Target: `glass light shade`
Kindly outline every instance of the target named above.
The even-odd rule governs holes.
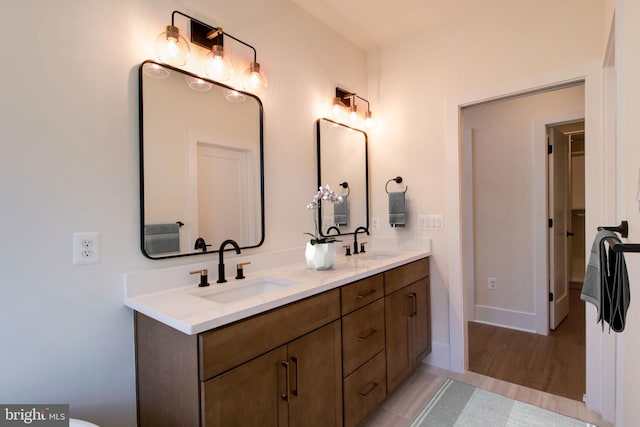
[[[344,122],[347,118],[347,114],[346,107],[342,101],[339,97],[335,97],[333,102],[332,111],[331,113],[334,120],[338,122]]]
[[[224,54],[223,46],[218,45],[214,45],[211,50],[207,55],[205,62],[205,74],[210,78],[217,81],[225,81],[231,78],[233,71],[233,66],[230,60]]]
[[[364,125],[367,129],[371,127],[373,123],[372,115],[371,111],[367,111],[365,114],[365,118]]]
[[[195,91],[200,92],[206,92],[210,90],[213,86],[213,84],[205,80],[195,77],[189,76],[185,76],[186,81],[189,88]]]
[[[349,110],[348,119],[349,125],[353,127],[358,128],[362,127],[362,119],[359,113],[356,105],[352,105]]]
[[[246,100],[246,96],[243,94],[235,90],[231,89],[227,89],[225,92],[225,99],[230,102],[237,103],[243,102]]]
[[[250,92],[255,92],[259,91],[268,87],[268,83],[264,75],[260,69],[260,64],[256,62],[252,62],[249,67],[245,71],[243,75],[243,85],[244,89]]]
[[[160,61],[173,66],[182,66],[186,64],[190,51],[189,44],[185,38],[179,34],[179,29],[173,25],[168,25],[165,32],[161,33],[156,40],[156,53],[159,60]]]

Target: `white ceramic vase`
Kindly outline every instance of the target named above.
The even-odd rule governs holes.
[[[305,255],[308,267],[315,270],[326,270],[333,267],[336,257],[335,243],[320,243],[313,245],[309,242],[306,243]]]

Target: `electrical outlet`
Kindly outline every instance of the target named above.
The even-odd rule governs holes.
[[[100,254],[101,250],[100,237],[100,232],[75,232],[73,235],[73,265],[95,264],[100,262]]]
[[[379,218],[377,217],[373,217],[372,220],[371,228],[374,230],[378,230],[379,226]]]
[[[488,289],[493,290],[497,290],[497,279],[495,278],[489,277],[488,280]]]

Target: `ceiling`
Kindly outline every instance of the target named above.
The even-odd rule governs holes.
[[[414,34],[424,31],[430,27],[443,22],[453,22],[460,17],[477,12],[481,9],[491,8],[503,0],[350,0],[290,0],[358,47],[366,51],[373,50]]]

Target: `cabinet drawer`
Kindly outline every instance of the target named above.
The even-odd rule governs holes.
[[[344,427],[356,426],[361,421],[385,398],[386,392],[385,355],[383,351],[376,355],[376,356],[345,379],[343,383],[344,387]]]
[[[342,308],[342,314],[343,316],[376,300],[383,296],[383,287],[384,277],[381,273],[374,276],[352,283],[341,288]]]
[[[343,318],[342,331],[343,353],[343,375],[347,376],[361,365],[372,357],[377,353],[384,349],[385,341],[384,299],[380,299],[366,307],[349,314]]]
[[[384,273],[385,295],[392,293],[401,288],[411,284],[421,279],[429,276],[429,262],[428,258],[425,258],[388,271]]]
[[[212,331],[199,335],[200,361],[200,380],[204,381],[243,363],[272,349],[295,339],[340,317],[340,292],[338,288],[288,305]]]

